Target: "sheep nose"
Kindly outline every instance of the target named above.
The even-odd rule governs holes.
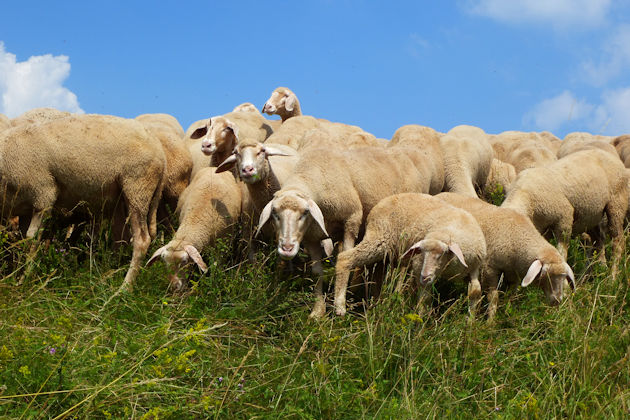
[[[254,172],[254,167],[250,165],[243,167],[242,172],[245,175],[252,175],[255,171]]]
[[[294,244],[282,244],[282,250],[288,252],[292,251],[294,247]]]

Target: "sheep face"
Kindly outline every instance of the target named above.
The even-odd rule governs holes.
[[[535,282],[543,289],[547,299],[547,303],[551,306],[556,306],[560,304],[563,298],[563,293],[564,283],[568,281],[570,288],[575,289],[575,281],[573,272],[569,265],[565,262],[554,262],[544,263],[539,260],[535,260],[531,265],[520,286],[526,287]]]
[[[268,156],[289,156],[288,154],[272,146],[267,146],[261,143],[239,144],[234,148],[234,152],[217,167],[216,172],[219,173],[231,169],[235,164],[241,180],[248,184],[254,184],[262,180],[268,179],[270,171],[270,164],[268,160]]]
[[[271,95],[263,107],[262,112],[271,115],[283,113],[284,111],[289,112],[293,112],[297,98],[295,94],[288,89],[284,88],[277,88]]]
[[[295,257],[299,250],[300,244],[314,221],[320,230],[327,236],[322,213],[316,203],[311,199],[303,196],[294,192],[287,192],[276,197],[269,203],[265,207],[261,213],[258,229],[259,231],[271,216],[277,236],[278,246],[278,252],[282,259],[289,260]]]
[[[185,287],[184,281],[179,277],[179,273],[182,268],[190,262],[194,262],[204,274],[207,270],[207,266],[203,260],[198,250],[192,244],[179,242],[175,244],[170,243],[156,250],[147,263],[147,266],[151,265],[161,257],[168,267],[174,267],[174,273],[168,276],[171,288],[175,291],[182,291]]]
[[[449,264],[453,258],[457,258],[464,267],[467,267],[460,247],[455,243],[447,244],[442,241],[434,239],[424,239],[411,247],[402,257],[419,253],[423,255],[423,263],[420,275],[419,282],[422,286],[427,286],[433,284],[436,279],[440,276],[442,272]]]
[[[201,148],[203,153],[208,156],[218,152],[222,153],[233,149],[236,145],[238,141],[238,128],[234,123],[227,119],[222,117],[214,117],[208,120],[208,123],[205,128],[206,133],[201,143]]]

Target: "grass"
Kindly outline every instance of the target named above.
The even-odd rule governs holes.
[[[570,299],[557,308],[546,307],[540,289],[513,289],[502,293],[495,326],[487,326],[483,320],[468,326],[465,293],[444,293],[433,314],[422,318],[415,314],[413,297],[393,292],[392,280],[384,287],[383,298],[366,310],[359,309],[342,319],[332,315],[320,322],[309,321],[312,282],[306,274],[274,286],[273,277],[274,252],[270,248],[257,256],[267,264],[250,265],[234,255],[228,240],[203,253],[210,270],[205,275],[191,274],[191,291],[183,296],[170,295],[164,265],[156,264],[140,273],[133,293],[112,297],[122,282],[131,250],[112,251],[103,238],[83,232],[73,246],[55,237],[47,248],[41,245],[32,261],[27,258],[29,242],[10,242],[6,234],[0,235],[2,280],[0,284],[0,416],[4,418],[132,418],[136,419],[193,418],[284,418],[307,419],[367,418],[400,419],[437,418],[627,418],[630,414],[630,325],[627,260],[620,280],[613,281],[606,266],[588,264],[583,247],[574,240],[569,253],[580,286]],[[158,239],[149,252],[162,245]]]

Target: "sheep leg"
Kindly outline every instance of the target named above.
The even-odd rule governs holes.
[[[323,291],[323,283],[324,279],[322,262],[323,254],[319,241],[315,241],[317,242],[305,243],[305,247],[311,259],[312,265],[312,272],[317,278],[314,290],[315,298],[315,303],[313,309],[308,318],[316,319],[320,319],[324,317],[326,313],[325,298]]]
[[[483,285],[488,299],[487,318],[487,323],[493,323],[496,313],[498,305],[498,290],[499,272],[493,269],[487,268],[483,270]]]
[[[131,291],[133,287],[133,283],[139,272],[140,264],[150,245],[151,239],[147,222],[146,214],[139,210],[138,209],[130,208],[130,219],[133,241],[133,247],[132,258],[128,272],[127,272],[122,286],[121,287],[129,291]]]
[[[46,210],[33,210],[33,212],[26,234],[26,238],[34,238],[37,234],[41,226],[44,217],[46,213]]]
[[[608,230],[612,238],[612,249],[613,253],[611,274],[614,280],[618,274],[622,256],[625,252],[625,238],[623,234],[623,224],[627,207],[627,195],[622,194],[621,200],[617,197],[618,203],[610,203],[606,206],[605,210],[608,220]]]
[[[470,317],[469,320],[470,324],[475,321],[477,310],[482,298],[481,285],[479,279],[479,266],[470,272],[470,281],[468,285],[469,312]]]
[[[358,267],[363,267],[370,264],[373,264],[383,259],[385,255],[385,246],[384,242],[380,240],[374,241],[366,237],[360,244],[353,248],[345,250],[338,255],[337,262],[335,269],[336,273],[335,286],[335,307],[337,315],[342,316],[346,314],[346,296],[348,279],[350,275],[350,271]]]

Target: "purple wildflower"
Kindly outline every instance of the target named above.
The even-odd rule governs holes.
[[[56,353],[56,349],[54,347],[50,347],[49,352],[52,356],[53,355]]]

